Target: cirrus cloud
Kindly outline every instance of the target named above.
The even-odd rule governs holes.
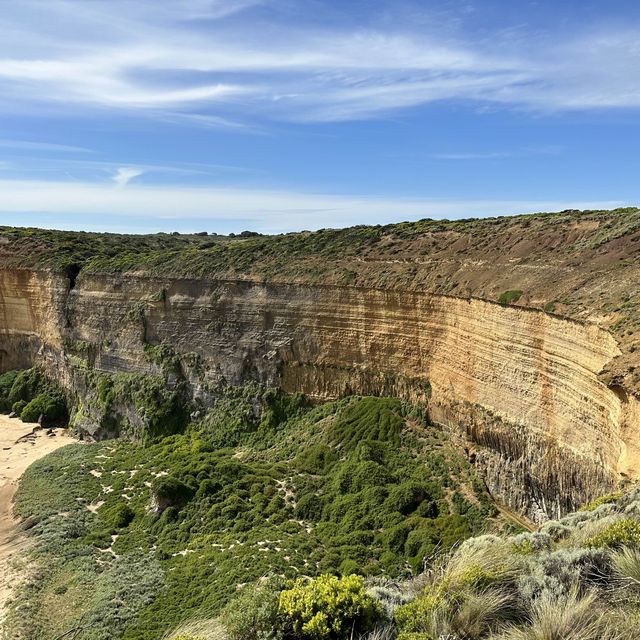
[[[497,33],[481,38],[463,32],[442,34],[441,24],[331,28],[308,21],[288,24],[268,2],[230,0],[160,3],[143,0],[124,2],[53,0],[26,0],[6,7],[0,19],[4,37],[0,49],[0,96],[3,109],[88,109],[142,112],[160,118],[183,116],[191,122],[226,127],[261,119],[305,122],[367,119],[434,102],[453,101],[550,111],[640,107],[640,53],[636,28],[586,28],[561,40]],[[260,8],[260,19],[254,21],[252,12]]]

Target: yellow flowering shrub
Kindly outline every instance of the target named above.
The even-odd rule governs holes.
[[[593,511],[600,506],[604,504],[609,504],[617,502],[623,496],[623,492],[617,492],[602,496],[589,503],[578,510],[588,512]]]
[[[371,629],[382,616],[381,606],[365,592],[364,581],[360,576],[350,575],[341,578],[326,574],[309,581],[298,579],[292,588],[281,592],[279,599],[279,610],[287,619],[296,635],[316,640],[324,640],[349,636],[352,632],[359,633]]]
[[[630,519],[623,519],[615,522],[596,535],[590,538],[585,541],[585,546],[598,548],[607,547],[615,548],[623,546],[640,546],[640,524],[634,520]]]

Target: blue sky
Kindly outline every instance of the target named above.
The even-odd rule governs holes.
[[[282,231],[398,221],[425,217],[450,218],[570,208],[612,207],[639,203],[640,87],[640,3],[620,0],[335,1],[321,0],[41,0],[3,3],[0,18],[0,224],[115,231]]]

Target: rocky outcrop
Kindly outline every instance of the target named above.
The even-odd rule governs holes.
[[[4,369],[39,362],[68,387],[79,370],[157,372],[159,366],[150,361],[144,345],[166,344],[180,354],[192,354],[198,363],[194,390],[255,380],[320,400],[350,394],[395,395],[428,403],[432,419],[448,426],[465,439],[491,491],[509,505],[537,520],[563,513],[613,487],[622,477],[638,478],[640,410],[635,399],[602,383],[597,374],[620,352],[615,340],[603,328],[525,308],[505,306],[482,300],[415,292],[335,286],[157,278],[140,275],[80,274],[76,282],[48,272],[6,271],[0,273],[0,343]]]

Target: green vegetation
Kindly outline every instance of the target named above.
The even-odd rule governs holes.
[[[637,637],[637,627],[640,620],[640,550],[632,536],[615,536],[621,548],[592,548],[585,533],[629,530],[631,522],[640,525],[640,489],[591,510],[571,514],[559,521],[545,523],[538,532],[510,536],[485,535],[467,540],[453,549],[432,558],[426,573],[403,580],[392,580],[386,576],[370,577],[322,575],[314,579],[303,578],[288,584],[279,579],[263,580],[256,585],[243,588],[225,609],[222,615],[207,622],[215,634],[196,636],[199,640],[223,635],[226,629],[233,640],[263,638],[272,640],[365,638],[369,640],[440,640],[447,638],[470,640],[624,640]]]
[[[470,640],[551,640],[562,638],[618,640],[632,636],[640,618],[640,492],[607,495],[557,522],[547,523],[534,533],[471,536],[496,530],[495,510],[469,464],[451,445],[445,433],[424,421],[418,409],[394,398],[352,397],[311,408],[302,398],[252,385],[223,392],[213,408],[181,433],[134,442],[119,440],[64,447],[31,466],[23,478],[16,499],[16,512],[31,523],[33,578],[20,588],[6,624],[16,640],[51,640],[77,628],[79,640],[207,640],[340,640],[361,637],[371,640],[435,640],[446,637]]]
[[[282,579],[272,578],[267,581],[260,582],[246,586],[235,596],[223,610],[220,616],[220,621],[224,627],[224,634],[228,636],[230,640],[271,640],[276,638],[283,632],[283,620],[279,610],[279,601],[281,592],[286,584]]]
[[[634,520],[630,519],[625,519],[616,521],[594,536],[589,538],[585,542],[585,546],[618,548],[626,546],[636,546],[640,545],[640,524]]]
[[[37,422],[40,416],[44,416],[49,421],[57,421],[66,417],[67,413],[65,398],[61,391],[51,391],[53,392],[39,394],[25,405],[20,415],[23,422]]]
[[[588,504],[584,506],[579,510],[583,511],[593,511],[599,507],[605,504],[610,504],[616,502],[624,496],[623,492],[617,492],[605,495],[600,497]]]
[[[64,423],[68,416],[66,398],[58,385],[47,377],[39,369],[33,368],[28,370],[18,371],[10,371],[0,375],[0,411],[7,412],[12,411],[25,422],[33,423],[38,421],[40,416],[44,416],[46,423]]]
[[[194,277],[225,273],[245,274],[254,272],[269,280],[277,273],[302,274],[308,279],[322,281],[322,274],[332,270],[343,284],[358,284],[360,275],[354,262],[338,265],[337,272],[334,262],[354,257],[367,257],[372,250],[389,250],[396,254],[400,243],[409,243],[419,236],[427,237],[429,246],[433,235],[441,233],[445,247],[451,241],[447,234],[466,235],[485,239],[511,224],[521,234],[517,225],[525,227],[530,235],[542,226],[569,227],[574,221],[582,219],[596,221],[599,227],[591,235],[574,242],[577,249],[591,249],[640,229],[640,209],[623,208],[611,211],[569,211],[483,219],[449,220],[427,219],[390,225],[358,226],[345,229],[324,229],[314,232],[307,231],[271,236],[247,233],[231,236],[175,234],[132,235],[55,231],[30,228],[0,227],[0,235],[11,244],[11,254],[4,257],[7,266],[45,268],[66,272],[73,283],[81,272],[107,272],[144,271],[155,274],[173,274]]]
[[[499,296],[498,301],[501,304],[511,304],[517,302],[521,297],[524,291],[520,290],[509,290],[504,292]]]
[[[351,575],[340,578],[332,575],[323,575],[314,580],[299,579],[290,589],[283,590],[279,596],[279,609],[291,629],[287,631],[297,637],[319,640],[340,639],[371,630],[383,615],[382,607],[365,591],[364,580],[359,576]]]
[[[15,266],[26,266],[55,269],[68,272],[74,279],[87,261],[97,256],[107,259],[118,256],[128,258],[137,254],[141,257],[148,253],[159,252],[169,253],[191,248],[212,246],[218,242],[223,242],[227,240],[214,234],[209,236],[161,233],[150,235],[134,235],[48,230],[32,228],[0,227],[0,235],[13,243],[13,255],[4,257],[7,263],[15,262]]]
[[[152,439],[184,431],[189,419],[189,409],[184,381],[180,378],[172,386],[167,383],[167,372],[164,376],[135,373],[107,373],[91,370],[86,373],[85,380],[87,391],[81,403],[77,405],[71,424],[75,425],[86,420],[99,426],[103,437],[107,435],[113,437],[120,435],[139,440]]]
[[[401,639],[434,640],[445,636],[473,640],[551,640],[572,638],[578,640],[618,640],[635,637],[640,615],[640,554],[638,547],[640,524],[640,491],[636,490],[625,495],[615,496],[615,503],[605,496],[601,505],[591,510],[571,514],[559,521],[546,523],[536,532],[507,537],[490,535],[469,539],[452,552],[438,558],[423,577],[416,595],[416,580],[402,584],[395,592],[378,587],[372,591],[391,611]]]
[[[10,397],[11,390],[19,372],[17,371],[8,371],[0,375],[0,412],[7,413],[12,410],[12,404]]]
[[[301,398],[251,386],[228,391],[232,401],[221,399],[209,413],[185,432],[136,444],[120,440],[65,447],[30,467],[16,496],[16,513],[32,521],[38,578],[19,593],[20,608],[13,610],[9,619],[19,638],[53,638],[76,626],[92,625],[81,640],[155,640],[189,620],[213,618],[224,611],[230,632],[241,640],[247,624],[256,630],[256,637],[268,637],[273,614],[280,620],[284,612],[271,608],[282,588],[303,590],[303,584],[290,582],[301,576],[360,574],[363,579],[407,577],[423,569],[426,557],[488,527],[495,508],[468,463],[449,443],[446,435],[420,418],[420,412],[396,399],[350,398],[309,408]],[[249,585],[238,594],[254,601],[262,613],[234,626],[231,619],[247,607],[230,604],[240,585]],[[264,576],[281,576],[277,593],[245,590]],[[354,591],[360,577],[337,583]],[[228,436],[232,446],[224,441],[224,423],[231,425]],[[306,625],[305,612],[290,615]],[[337,620],[326,622],[336,628]]]

